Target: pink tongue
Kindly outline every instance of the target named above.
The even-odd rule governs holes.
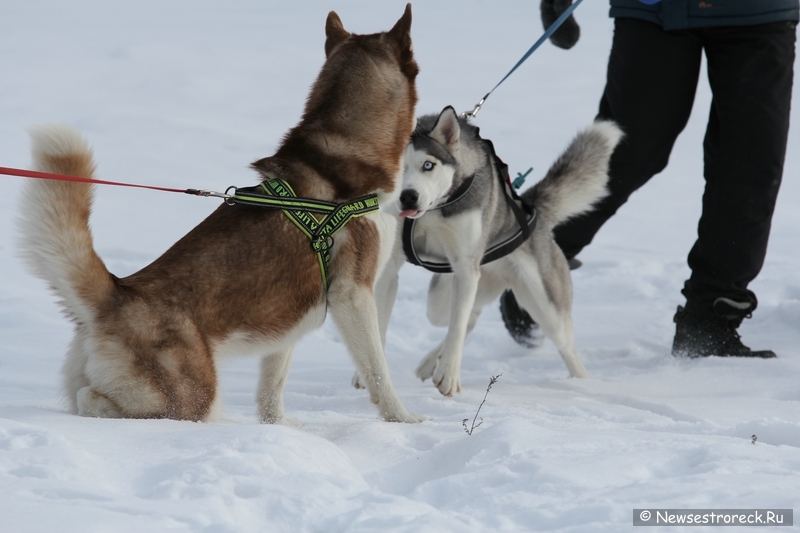
[[[404,210],[400,212],[399,216],[402,217],[407,217],[414,216],[420,212],[417,210],[407,209],[409,210]]]

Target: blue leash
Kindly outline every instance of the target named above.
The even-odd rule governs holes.
[[[469,120],[475,117],[488,97],[524,62],[559,28],[580,4],[584,0],[575,0],[573,4],[554,22],[503,78],[498,82],[496,86],[483,97],[471,112],[462,113],[463,117]]]

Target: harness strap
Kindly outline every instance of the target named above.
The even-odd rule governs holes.
[[[526,203],[519,197],[511,186],[508,171],[508,167],[495,153],[491,141],[486,140],[491,150],[492,161],[496,168],[503,189],[506,202],[516,218],[519,228],[517,232],[507,239],[490,247],[485,251],[480,263],[482,265],[489,263],[510,254],[529,238],[533,231],[538,220],[537,214],[533,206]],[[453,273],[452,267],[449,263],[426,261],[419,257],[414,244],[413,234],[417,219],[405,218],[403,232],[403,247],[407,261],[435,273]],[[521,206],[516,202],[520,202]]]
[[[243,188],[236,188],[233,198],[235,203],[265,207],[281,208],[292,207],[315,213],[327,214],[333,211],[339,204],[311,199],[297,198],[289,185],[284,180],[274,179],[261,182],[258,186]]]
[[[467,194],[475,180],[475,174],[465,179],[457,189],[450,194],[444,203],[433,208],[430,210],[438,210],[448,206],[458,201],[462,197]]]
[[[229,187],[226,193],[194,189],[179,189],[127,183],[4,167],[0,167],[0,174],[22,177],[143,188],[171,192],[178,192],[198,196],[210,196],[222,198],[230,205],[238,203],[253,206],[282,209],[284,213],[311,241],[312,248],[317,256],[322,276],[323,287],[326,292],[330,284],[329,266],[334,235],[351,219],[377,211],[379,207],[377,195],[373,193],[342,204],[303,198],[298,198],[288,183],[279,179],[268,180],[254,187],[243,188]],[[321,221],[311,213],[326,215]],[[233,195],[227,194],[231,190],[235,191]]]
[[[377,194],[363,196],[343,204],[339,204],[312,199],[298,198],[289,184],[282,179],[270,179],[250,188],[237,188],[231,199],[233,203],[280,209],[311,242],[312,250],[316,254],[322,278],[323,289],[327,291],[331,282],[329,267],[331,259],[331,251],[334,243],[333,236],[351,219],[369,214],[379,209]],[[314,213],[325,215],[321,220]]]

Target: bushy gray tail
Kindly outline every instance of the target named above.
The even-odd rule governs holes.
[[[21,215],[18,221],[20,232],[19,246],[23,257],[34,274],[46,281],[59,298],[68,315],[75,320],[85,323],[90,322],[98,304],[106,299],[115,288],[114,281],[94,249],[89,221],[93,192],[92,185],[62,181],[31,179],[25,185],[21,202]],[[48,125],[31,130],[34,169],[38,171],[82,177],[93,177],[94,167],[92,152],[82,135],[74,130],[60,126]]]
[[[578,134],[562,155],[556,160],[542,180],[522,194],[523,199],[534,204],[540,216],[553,227],[573,217],[591,210],[594,204],[607,195],[608,169],[610,156],[624,134],[613,121],[597,121]]]

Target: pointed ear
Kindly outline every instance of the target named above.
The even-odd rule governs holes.
[[[411,38],[410,33],[412,17],[411,14],[411,4],[408,3],[402,16],[388,33],[391,40],[397,43],[400,48],[401,49],[411,48]]]
[[[458,145],[460,138],[460,126],[458,121],[458,117],[453,107],[448,106],[441,112],[433,129],[430,134],[430,137],[437,141],[448,149],[452,153],[458,149]]]
[[[325,49],[326,58],[330,56],[331,52],[342,42],[347,39],[350,35],[344,28],[340,18],[334,11],[331,11],[327,17],[325,30],[327,39],[326,38]]]

